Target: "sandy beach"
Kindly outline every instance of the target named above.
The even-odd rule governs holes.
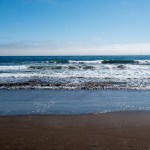
[[[0,117],[0,149],[3,150],[7,149],[14,150],[109,150],[115,150],[119,149],[132,150],[146,150],[150,149],[150,112],[117,112],[115,113],[108,113],[92,115],[66,116],[10,116]]]

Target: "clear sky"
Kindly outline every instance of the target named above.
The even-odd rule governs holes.
[[[139,54],[150,54],[150,0],[0,0],[0,55],[102,55]]]

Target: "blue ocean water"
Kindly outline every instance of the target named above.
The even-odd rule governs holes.
[[[6,57],[0,56],[0,88],[3,89],[70,89],[74,90],[77,89],[131,89],[150,90],[150,56],[34,56],[10,57]]]
[[[0,58],[0,115],[14,115],[37,114],[76,114],[99,113],[119,111],[138,111],[136,110],[150,111],[150,99],[149,101],[150,93],[150,56],[38,56],[32,57],[28,56],[24,57],[1,57]]]
[[[0,90],[0,116],[13,115],[31,115],[36,114],[43,115],[47,114],[58,115],[65,115],[90,114],[111,112],[124,111],[150,111],[150,92],[146,90],[139,90],[141,91],[133,90],[37,90],[33,89],[13,90],[8,90]]]

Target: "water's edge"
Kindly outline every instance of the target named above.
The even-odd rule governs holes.
[[[74,115],[93,114],[113,112],[136,111],[150,111],[150,99],[149,101],[150,93],[148,90],[36,90],[32,90],[26,89],[28,90],[0,90],[0,116],[23,115]]]

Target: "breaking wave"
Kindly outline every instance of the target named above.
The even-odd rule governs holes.
[[[126,64],[141,65],[150,65],[150,60],[98,60],[84,61],[77,61],[69,60],[69,63],[72,64]]]
[[[63,57],[53,57],[10,57],[7,60],[6,57],[1,57],[0,64],[0,88],[8,89],[11,88],[15,89],[22,88],[40,88],[45,89],[43,88],[54,89],[150,89],[150,56],[145,58],[137,59],[140,57],[130,56],[131,57],[126,56],[122,57],[112,56],[103,57],[103,56],[99,57],[93,56],[84,57],[80,56],[70,57],[61,56]]]
[[[102,64],[138,64],[138,61],[130,60],[104,60],[103,59]]]
[[[86,65],[82,66],[29,66],[28,69],[32,69],[45,70],[63,70],[61,69],[75,70],[84,69],[85,70],[90,69],[94,69],[94,66],[89,66]]]

